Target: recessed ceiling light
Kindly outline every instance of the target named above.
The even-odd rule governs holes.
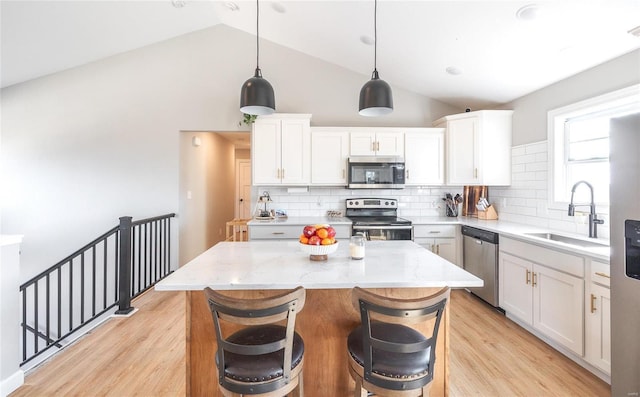
[[[369,36],[364,35],[360,37],[360,41],[365,44],[368,45],[373,45],[375,42],[374,38],[373,38]]]
[[[277,2],[273,2],[272,5],[272,9],[277,12],[280,13],[286,13],[286,8],[282,4]]]
[[[638,26],[628,31],[628,33],[636,37],[640,37],[640,26]]]
[[[171,2],[173,6],[173,7],[178,8],[182,8],[186,5],[186,1],[182,0],[172,0]]]
[[[519,20],[526,21],[532,21],[538,18],[540,14],[540,7],[536,4],[529,4],[522,7],[516,12],[516,16]]]
[[[226,1],[224,5],[230,10],[233,11],[238,11],[240,8],[238,4],[237,3],[228,1],[227,3]]]
[[[451,66],[446,68],[446,72],[451,75],[458,75],[462,74],[462,70],[461,69],[454,66]]]

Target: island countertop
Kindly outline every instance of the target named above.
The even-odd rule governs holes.
[[[221,242],[209,249],[155,285],[156,290],[202,290],[206,287],[223,290],[272,289],[288,289],[300,286],[309,289],[343,289],[358,286],[364,288],[455,287],[478,287],[484,285],[482,280],[416,244],[411,241],[367,241],[365,258],[361,260],[350,260],[348,241],[341,241],[337,251],[329,255],[328,261],[311,261],[308,254],[301,252],[298,241],[250,241],[246,242]]]

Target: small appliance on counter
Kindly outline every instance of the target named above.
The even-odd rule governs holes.
[[[275,211],[267,211],[267,203],[272,202],[271,198],[268,191],[264,191],[262,195],[258,198],[254,212],[255,216],[253,217],[258,220],[269,220],[275,218]],[[264,204],[264,209],[257,208],[262,204]]]

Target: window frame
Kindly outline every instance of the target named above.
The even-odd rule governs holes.
[[[570,187],[567,186],[567,168],[564,163],[568,152],[565,124],[567,120],[579,118],[592,114],[605,113],[610,109],[627,104],[636,108],[640,106],[640,84],[636,84],[621,89],[548,111],[547,118],[548,170],[548,205],[549,209],[566,210],[569,203]],[[603,208],[598,211],[608,213],[609,202],[596,202],[596,205]],[[558,192],[563,192],[561,197]]]

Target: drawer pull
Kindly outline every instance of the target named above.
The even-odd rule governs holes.
[[[596,275],[607,278],[610,278],[610,276],[604,273],[600,272],[595,272]]]
[[[432,230],[428,232],[431,234],[438,234],[442,232],[437,230],[436,230]]]
[[[596,309],[595,304],[595,300],[597,299],[595,295],[591,294],[591,296],[590,309],[591,313],[595,313]]]
[[[273,235],[282,235],[286,233],[283,232],[272,232]]]

